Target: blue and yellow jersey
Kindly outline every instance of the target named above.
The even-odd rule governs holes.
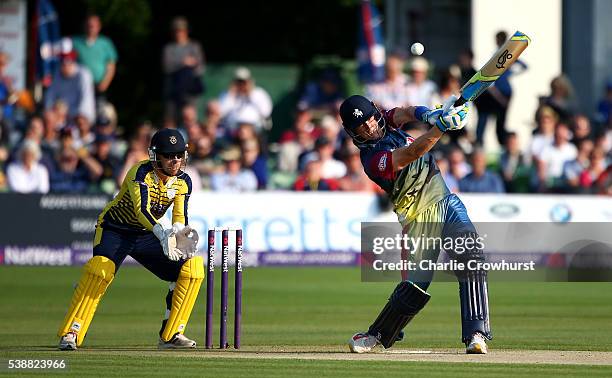
[[[434,159],[432,155],[427,153],[409,164],[399,171],[393,171],[392,153],[395,149],[406,146],[413,142],[414,138],[401,130],[393,123],[392,118],[393,110],[384,113],[385,119],[388,125],[385,136],[374,143],[360,145],[360,154],[365,173],[390,196],[395,211],[401,224],[405,225],[412,220],[420,213],[431,205],[443,199],[450,194]]]
[[[130,230],[152,230],[158,219],[162,217],[173,203],[172,223],[178,222],[187,225],[188,221],[187,209],[189,197],[192,190],[192,185],[190,177],[182,171],[176,177],[170,177],[165,184],[156,174],[150,161],[146,160],[140,162],[131,168],[123,182],[120,191],[115,197],[104,209],[98,219],[98,225]]]

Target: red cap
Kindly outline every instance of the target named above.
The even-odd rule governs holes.
[[[61,61],[69,60],[74,61],[76,61],[77,55],[76,51],[72,50],[71,51],[65,52],[61,52],[59,56]]]

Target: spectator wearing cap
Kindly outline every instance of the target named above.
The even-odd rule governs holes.
[[[40,163],[41,153],[39,145],[33,140],[27,140],[20,146],[18,159],[8,165],[7,170],[7,180],[11,191],[21,193],[47,193],[49,190],[49,174],[47,168]]]
[[[484,151],[480,149],[475,149],[472,155],[472,172],[459,181],[459,189],[461,192],[482,193],[504,193],[505,191],[503,183],[501,178],[498,174],[488,170],[486,167],[486,157]]]
[[[211,187],[214,191],[227,192],[247,192],[257,190],[258,184],[255,174],[250,170],[244,169],[242,165],[240,148],[233,146],[227,149],[220,154],[220,157],[224,163],[224,170],[213,174],[211,178]]]
[[[322,162],[318,160],[312,160],[307,162],[303,174],[298,177],[293,186],[294,191],[335,191],[340,189],[339,185],[337,181],[333,179],[326,179],[322,177]]]
[[[172,20],[171,27],[173,35],[173,41],[165,45],[163,51],[163,70],[165,74],[164,94],[166,105],[166,119],[171,119],[175,120],[179,116],[178,111],[188,104],[195,104],[196,98],[204,92],[202,78],[205,68],[205,57],[204,52],[199,42],[191,39],[189,35],[189,26],[187,20],[183,17],[177,17]]]
[[[407,106],[410,100],[408,93],[409,76],[404,73],[405,59],[404,55],[400,53],[392,53],[386,57],[385,72],[385,80],[382,82],[369,84],[365,86],[366,97],[371,99],[376,105],[385,110],[389,110],[393,108]]]
[[[116,64],[118,57],[115,47],[111,39],[105,36],[100,34],[102,26],[100,18],[97,14],[91,14],[86,17],[84,28],[86,30],[84,35],[72,37],[72,40],[75,51],[77,52],[78,62],[89,70],[92,76],[95,85],[97,114],[100,114],[103,106],[106,101],[106,93],[114,78],[116,69]]]
[[[259,132],[266,127],[272,112],[273,103],[270,96],[266,90],[256,85],[249,69],[245,67],[238,67],[234,74],[234,78],[228,89],[220,95],[219,100],[222,127],[226,129],[231,136],[234,133],[239,123],[249,123],[254,125]]]
[[[44,104],[45,109],[51,109],[57,100],[62,100],[67,106],[69,118],[73,118],[80,114],[86,117],[90,123],[94,123],[96,113],[95,109],[94,90],[93,80],[90,72],[81,66],[76,61],[77,55],[74,49],[60,53],[60,69],[55,75],[51,84],[45,93]]]
[[[429,62],[425,58],[417,56],[413,58],[410,65],[411,73],[411,79],[407,86],[408,95],[407,96],[408,105],[414,105],[412,106],[422,105],[430,107],[434,106],[433,102],[434,96],[437,91],[437,87],[435,83],[428,79]]]
[[[108,116],[99,117],[96,122],[94,130],[96,135],[104,135],[112,137],[113,141],[111,151],[111,155],[115,157],[120,159],[124,157],[126,152],[128,148],[128,141],[124,138],[120,138],[120,134],[121,134],[117,128],[116,117],[113,113],[106,112],[110,115]]]

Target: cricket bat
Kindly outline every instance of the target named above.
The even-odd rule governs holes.
[[[517,60],[520,55],[528,46],[531,40],[528,36],[518,31],[516,31],[495,53],[485,65],[477,72],[473,76],[460,90],[461,96],[455,101],[454,106],[459,106],[469,101],[473,101],[488,88]]]

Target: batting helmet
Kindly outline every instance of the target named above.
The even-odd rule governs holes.
[[[365,123],[370,117],[375,116],[379,128],[383,132],[379,135],[384,135],[385,127],[386,123],[381,113],[373,102],[362,96],[358,95],[353,95],[344,100],[340,107],[340,114],[344,128],[357,144],[365,143],[368,139],[358,135],[356,131],[359,126]]]

